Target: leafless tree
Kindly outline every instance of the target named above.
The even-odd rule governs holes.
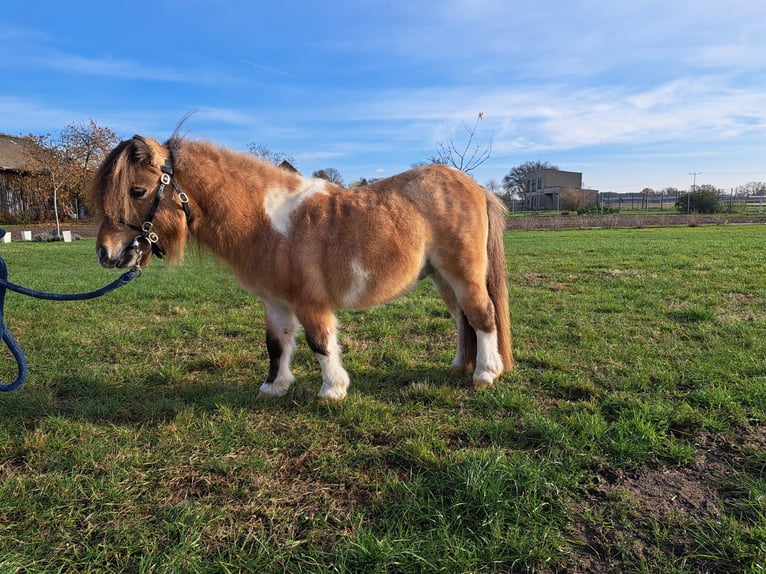
[[[248,153],[262,160],[267,161],[275,165],[279,165],[286,161],[292,166],[296,165],[295,159],[291,156],[283,152],[275,152],[270,150],[267,145],[252,142],[247,145]]]
[[[484,185],[485,189],[495,194],[499,195],[507,206],[510,207],[513,205],[511,203],[512,199],[511,194],[507,192],[497,180],[493,178],[487,181]]]
[[[478,137],[478,127],[484,116],[483,112],[479,113],[473,125],[469,126],[466,122],[462,123],[465,133],[464,139],[457,140],[450,129],[446,127],[444,139],[438,143],[436,152],[427,158],[430,163],[449,165],[468,174],[490,159],[492,150],[492,137],[483,140]]]
[[[766,195],[766,183],[753,181],[746,184],[737,187],[737,192],[739,195],[752,196]]]
[[[493,193],[499,193],[502,188],[496,179],[489,179],[484,185],[485,188]]]
[[[513,168],[507,175],[503,177],[502,185],[512,197],[517,197],[522,198],[526,195],[525,181],[527,176],[532,173],[546,169],[553,170],[559,170],[557,166],[551,164],[546,161],[527,161]]]
[[[318,170],[313,173],[312,177],[324,179],[330,182],[341,186],[344,185],[342,177],[340,171],[332,167],[327,168]]]

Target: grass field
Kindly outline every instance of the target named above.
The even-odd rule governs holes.
[[[183,267],[168,268],[156,260],[137,281],[98,301],[54,304],[7,294],[6,324],[27,353],[32,375],[20,390],[0,396],[0,572],[139,572],[591,572],[765,572],[766,548],[766,225],[660,229],[510,232],[506,236],[517,370],[485,392],[470,391],[468,377],[448,375],[454,339],[453,324],[429,283],[387,306],[369,311],[340,313],[341,337],[353,387],[341,404],[318,403],[319,369],[302,339],[295,360],[296,385],[283,399],[256,401],[257,388],[268,369],[263,317],[259,302],[245,293],[222,266],[191,250]],[[91,239],[68,244],[0,244],[13,282],[54,292],[96,289],[119,275],[97,267]],[[11,358],[0,362],[0,379],[16,378]]]

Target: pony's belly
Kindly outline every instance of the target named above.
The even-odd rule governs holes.
[[[362,291],[354,289],[349,290],[344,296],[340,302],[339,307],[350,309],[362,309],[377,306],[387,302],[412,290],[417,284],[417,277],[412,277],[395,284],[379,285],[374,284],[368,285],[366,289]]]
[[[383,268],[379,267],[372,269],[364,266],[360,259],[353,259],[348,268],[348,275],[339,284],[343,285],[343,289],[336,298],[336,305],[343,308],[357,309],[377,306],[412,290],[419,280],[428,275],[431,269],[428,263],[423,264],[424,257],[419,253],[408,260],[404,258],[392,261],[393,265]]]

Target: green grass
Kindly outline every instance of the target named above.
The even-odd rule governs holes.
[[[99,300],[57,304],[7,294],[6,324],[28,355],[31,375],[20,391],[0,395],[0,572],[616,572],[763,572],[766,542],[766,226],[721,227],[507,233],[509,279],[517,369],[486,391],[473,392],[468,377],[448,374],[455,334],[452,322],[429,283],[386,306],[369,311],[339,313],[341,339],[353,385],[348,399],[337,405],[316,401],[320,371],[302,338],[295,359],[296,384],[284,399],[257,401],[257,389],[268,368],[261,304],[242,290],[224,267],[192,251],[183,267],[168,268],[156,260],[137,281]],[[13,282],[44,290],[85,292],[118,276],[97,266],[91,239],[69,244],[13,244],[0,246]],[[0,379],[15,379],[15,366],[10,358],[0,362]]]

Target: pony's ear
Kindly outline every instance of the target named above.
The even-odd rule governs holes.
[[[133,153],[135,161],[140,164],[146,164],[158,167],[163,165],[167,157],[166,151],[160,143],[150,138],[138,135],[133,136]]]

